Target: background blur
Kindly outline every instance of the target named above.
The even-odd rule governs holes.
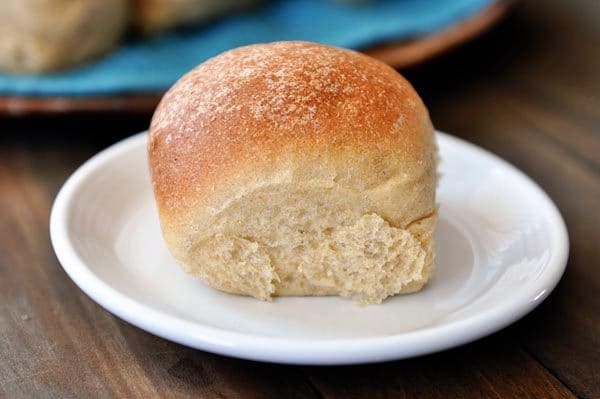
[[[360,1],[328,0],[252,0],[236,1],[190,0],[7,0],[0,4],[0,20],[3,24],[4,39],[0,43],[0,82],[0,92],[4,97],[0,110],[10,98],[10,113],[104,110],[152,110],[161,94],[186,72],[208,58],[238,46],[284,40],[306,40],[364,51],[396,67],[404,67],[424,62],[479,35],[505,16],[513,2],[505,0],[369,0]],[[58,105],[57,98],[64,100]]]
[[[347,397],[350,391],[371,398],[374,386],[385,396],[466,397],[600,397],[600,285],[599,250],[600,149],[600,2],[594,0],[453,1],[321,1],[263,2],[215,13],[201,26],[174,27],[116,16],[98,9],[73,11],[68,22],[77,28],[69,31],[64,10],[31,11],[20,8],[33,1],[1,0],[0,5],[0,55],[2,59],[0,79],[0,303],[0,343],[0,359],[0,395],[15,396],[119,396],[144,396],[115,375],[131,369],[139,370],[140,379],[129,383],[149,384],[156,394],[200,395],[212,389],[244,396],[282,395],[270,390],[273,376],[286,382],[288,396],[295,396]],[[534,179],[557,204],[567,224],[572,246],[566,274],[548,300],[524,319],[505,330],[470,345],[426,357],[378,365],[332,368],[286,367],[229,359],[196,351],[153,337],[107,314],[80,291],[61,270],[49,244],[47,223],[52,202],[64,180],[87,158],[120,139],[146,129],[161,92],[173,79],[213,51],[285,31],[292,38],[328,37],[327,42],[358,48],[395,63],[424,99],[436,127],[488,149],[517,166]],[[111,23],[123,22],[116,35],[101,34],[100,50],[75,50],[72,37],[85,37],[104,14]],[[79,333],[67,347],[52,346],[62,335],[60,324],[40,326],[20,320],[18,313],[58,315]],[[34,19],[42,26],[62,27],[56,35],[68,50],[42,49],[47,40],[22,30]],[[203,369],[209,371],[216,385],[209,389],[198,379]],[[501,11],[491,17],[485,11],[501,5]],[[312,8],[333,14],[303,14]],[[43,22],[51,15],[59,15],[54,22]],[[174,359],[185,359],[173,368]]]

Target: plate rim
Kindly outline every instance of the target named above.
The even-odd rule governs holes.
[[[533,288],[519,293],[508,300],[462,319],[424,328],[392,335],[362,338],[316,339],[304,339],[264,336],[233,331],[180,318],[137,301],[116,289],[93,273],[79,255],[68,233],[71,204],[76,198],[77,190],[95,170],[147,139],[147,130],[115,143],[92,157],[82,165],[69,177],[60,190],[53,204],[50,217],[50,237],[52,245],[61,266],[67,274],[82,291],[103,308],[125,321],[162,338],[197,349],[244,359],[290,364],[317,365],[337,365],[379,362],[423,355],[455,347],[481,338],[499,330],[520,319],[541,303],[557,285],[566,268],[569,250],[569,240],[565,223],[555,204],[538,184],[517,168],[493,153],[462,139],[436,130],[436,134],[444,140],[452,141],[473,151],[491,158],[505,167],[536,191],[550,219],[548,223],[553,226],[551,237],[552,252],[546,270],[535,286],[537,294],[532,298]]]

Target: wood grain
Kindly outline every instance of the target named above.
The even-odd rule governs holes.
[[[66,177],[89,156],[122,137],[146,128],[149,114],[93,115],[0,119],[0,397],[78,398],[82,397],[345,398],[479,397],[484,398],[600,398],[600,247],[597,243],[600,231],[600,95],[600,10],[595,0],[555,1],[534,0],[525,2],[495,30],[458,51],[405,73],[427,101],[435,125],[495,152],[524,170],[554,199],[566,220],[572,246],[566,275],[546,302],[514,326],[470,345],[421,358],[371,365],[344,367],[296,367],[237,360],[193,350],[147,334],[104,311],[77,288],[61,270],[50,247],[47,222],[53,197]]]
[[[379,398],[464,398],[468,397],[491,398],[522,398],[535,396],[542,398],[571,398],[575,397],[568,389],[541,365],[525,352],[517,349],[511,339],[507,339],[506,334],[500,334],[494,337],[463,348],[440,354],[407,361],[352,367],[324,368],[309,370],[310,378],[325,398],[347,398],[352,397]]]

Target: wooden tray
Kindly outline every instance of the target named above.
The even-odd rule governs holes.
[[[515,0],[499,0],[494,3],[479,13],[449,28],[421,37],[406,41],[381,45],[365,50],[364,52],[397,68],[401,68],[421,63],[447,51],[477,36],[489,28],[506,14]],[[77,112],[111,112],[148,113],[153,111],[161,97],[162,93],[141,94],[94,97],[40,97],[0,96],[0,116],[13,116],[33,114],[55,114]]]

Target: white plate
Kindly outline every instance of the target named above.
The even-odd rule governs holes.
[[[568,255],[568,239],[564,223],[554,204],[538,186],[518,170],[497,157],[464,141],[438,132],[442,163],[439,189],[440,219],[436,233],[437,263],[435,275],[429,285],[419,293],[392,298],[377,306],[357,307],[351,300],[334,297],[308,298],[277,298],[271,303],[225,294],[212,289],[181,271],[170,256],[162,240],[147,169],[146,147],[147,135],[143,133],[120,142],[95,156],[74,173],[61,190],[53,207],[50,226],[53,246],[64,269],[79,287],[104,308],[140,328],[167,339],[199,349],[242,358],[295,364],[346,364],[390,360],[425,354],[463,344],[496,331],[517,320],[538,305],[551,292],[563,273]]]

